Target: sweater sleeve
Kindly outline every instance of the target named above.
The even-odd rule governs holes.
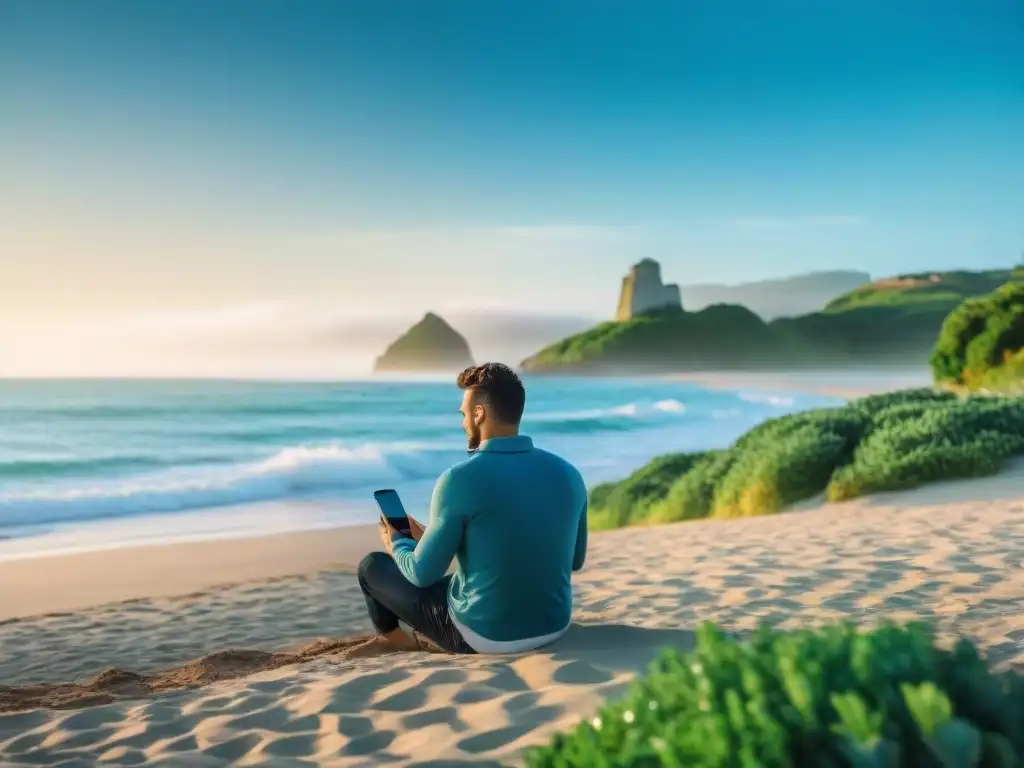
[[[578,571],[582,569],[586,558],[588,539],[588,505],[586,495],[584,495],[576,536],[572,567],[572,571]]]
[[[432,498],[428,525],[418,543],[408,538],[394,538],[392,544],[393,557],[401,572],[409,582],[418,587],[427,587],[441,579],[445,574],[453,559],[461,542],[464,528],[452,473],[448,470],[440,476],[435,486]]]

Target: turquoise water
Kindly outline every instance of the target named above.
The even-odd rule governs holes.
[[[103,520],[111,532],[111,523],[146,517],[157,531],[172,518],[174,536],[206,530],[214,512],[243,505],[249,510],[236,526],[265,529],[258,504],[316,502],[318,525],[372,521],[372,489],[395,486],[409,504],[425,505],[433,481],[442,470],[465,457],[465,438],[460,429],[460,392],[449,382],[358,381],[326,383],[167,381],[0,381],[0,538],[21,538],[84,527]],[[557,379],[527,380],[528,402],[523,428],[542,447],[560,453],[578,465],[590,484],[625,475],[652,457],[667,452],[724,446],[764,418],[837,401],[823,396],[753,391],[712,391],[691,384],[659,381]],[[307,517],[275,513],[272,528],[308,528]]]

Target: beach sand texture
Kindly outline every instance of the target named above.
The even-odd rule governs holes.
[[[730,631],[744,632],[765,621],[787,629],[834,618],[872,622],[884,617],[933,620],[945,638],[961,633],[979,641],[996,667],[1024,665],[1024,474],[1019,469],[997,478],[941,485],[838,505],[826,505],[763,518],[614,531],[593,536],[587,567],[577,578],[577,623],[563,640],[545,651],[516,657],[458,657],[428,652],[359,659],[332,652],[298,665],[263,654],[217,655],[161,678],[196,683],[238,665],[244,677],[138,697],[137,680],[107,676],[106,703],[74,709],[17,709],[20,692],[0,691],[0,762],[4,765],[381,765],[514,765],[521,750],[588,716],[603,699],[620,693],[664,645],[687,646],[699,621],[711,618]],[[370,630],[352,570],[301,558],[301,537],[283,548],[297,558],[291,577],[278,549],[265,541],[177,545],[178,571],[165,566],[158,595],[35,617],[9,618],[0,625],[0,682],[7,686],[83,680],[109,667],[149,676],[223,649],[277,652],[323,636],[346,637]],[[246,547],[274,553],[272,578],[198,590],[184,597],[171,597],[176,579],[189,591],[201,580],[204,556],[188,560],[190,546],[196,553],[248,551]],[[0,564],[0,582],[46,594],[79,562],[72,556],[49,564],[53,580],[28,584],[43,560]],[[118,570],[135,562],[139,590],[145,590],[161,557],[140,548],[104,555]],[[123,598],[133,570],[109,575],[112,593]],[[69,600],[97,600],[102,592],[98,584]],[[25,595],[3,607],[7,617],[24,610]],[[320,551],[326,557],[327,534],[319,533]],[[367,533],[349,538],[364,547]],[[252,579],[252,561],[241,572]]]

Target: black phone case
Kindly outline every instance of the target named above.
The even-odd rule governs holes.
[[[408,520],[408,517],[402,517],[400,525],[396,525],[397,519],[387,518],[381,513],[380,518],[382,521],[386,521],[390,526],[399,532],[407,535],[411,535],[411,527]]]

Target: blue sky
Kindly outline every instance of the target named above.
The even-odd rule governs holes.
[[[880,275],[931,268],[1004,266],[1021,258],[1024,236],[1024,8],[1018,0],[954,0],[584,2],[254,1],[242,3],[6,0],[0,10],[0,314],[80,317],[113,312],[214,310],[263,302],[295,302],[359,314],[496,303],[525,309],[608,315],[623,272],[643,255],[661,259],[667,278],[683,283],[748,280],[819,269],[858,268]]]

